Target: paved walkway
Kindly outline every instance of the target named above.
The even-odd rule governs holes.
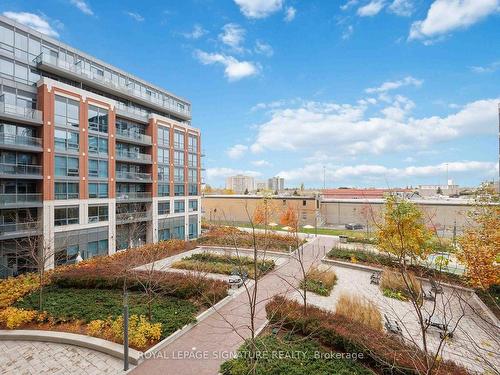
[[[68,375],[66,374],[77,375],[123,374],[123,361],[103,353],[88,349],[70,345],[43,342],[23,341],[0,341],[0,374],[31,375],[42,375],[47,374]]]
[[[131,372],[135,375],[145,374],[180,375],[186,374],[206,375],[213,375],[218,373],[220,365],[233,355],[246,338],[250,337],[252,331],[248,328],[249,322],[249,309],[247,293],[243,292],[237,296],[218,311],[197,325],[185,334],[160,351],[156,358],[152,358],[145,361]],[[300,273],[298,262],[292,258],[281,265],[273,272],[262,278],[258,286],[258,304],[256,314],[256,328],[260,327],[266,322],[265,303],[276,294],[285,294],[293,290],[284,279],[297,285]],[[334,237],[319,237],[304,245],[305,263],[318,262],[333,245],[338,240]]]

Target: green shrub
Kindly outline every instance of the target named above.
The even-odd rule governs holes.
[[[361,250],[343,248],[341,247],[334,247],[328,252],[327,257],[332,259],[336,259],[350,262],[352,261],[371,264],[377,264],[385,266],[394,266],[394,260],[390,256]]]
[[[400,291],[395,291],[393,290],[388,288],[384,288],[383,290],[382,288],[382,292],[385,297],[391,298],[406,302],[409,299]]]
[[[317,268],[312,268],[307,274],[306,279],[301,281],[300,288],[305,289],[316,294],[323,296],[329,296],[333,288],[337,281],[337,276],[333,271],[321,270]]]

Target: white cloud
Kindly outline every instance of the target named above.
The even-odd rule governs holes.
[[[240,52],[244,49],[240,46],[244,42],[246,30],[234,23],[230,23],[225,25],[222,27],[223,32],[219,36],[219,38],[222,42],[236,51]]]
[[[255,160],[257,161],[252,161],[251,164],[258,167],[269,167],[273,165],[269,162],[265,160]]]
[[[194,52],[196,57],[203,65],[221,64],[225,67],[224,72],[229,81],[236,81],[246,77],[257,75],[260,71],[260,67],[258,64],[248,61],[240,61],[233,57],[224,55],[219,53],[209,53],[198,50]]]
[[[131,12],[127,11],[126,14],[136,21],[140,22],[144,21],[144,17],[140,14],[135,12]]]
[[[357,13],[359,16],[364,17],[369,17],[377,15],[383,8],[385,4],[384,0],[372,0],[371,2],[363,6],[358,8]]]
[[[341,38],[344,40],[349,40],[352,35],[354,31],[354,27],[352,25],[348,25],[346,29],[343,32]]]
[[[206,172],[207,180],[211,180],[228,177],[233,175],[242,174],[247,176],[256,177],[260,176],[261,174],[260,172],[249,170],[244,170],[222,167],[217,167],[213,168],[207,168]]]
[[[281,9],[283,5],[283,0],[234,0],[235,3],[240,7],[240,11],[248,18],[264,18],[277,11]]]
[[[424,20],[417,21],[412,24],[409,35],[409,39],[426,39],[438,37],[457,29],[464,29],[478,22],[491,14],[496,13],[500,10],[500,5],[499,0],[435,0],[430,7]]]
[[[84,0],[70,0],[71,4],[78,8],[79,10],[85,14],[89,15],[93,15],[94,14],[88,3]]]
[[[331,150],[347,156],[401,152],[407,150],[424,150],[433,144],[471,135],[497,134],[498,102],[500,98],[480,100],[467,104],[455,113],[443,117],[435,116],[419,118],[407,117],[414,104],[406,98],[398,96],[381,112],[382,116],[366,116],[366,105],[358,105],[310,102],[295,108],[281,108],[273,111],[270,120],[257,126],[257,134],[254,142],[250,147],[252,152],[257,153],[266,150],[296,152],[312,152],[321,151],[331,155]]]
[[[201,25],[197,24],[195,24],[192,31],[186,33],[182,33],[181,35],[188,39],[195,39],[195,40],[200,38],[206,34],[208,33]]]
[[[359,0],[348,0],[345,4],[341,5],[340,8],[341,10],[345,11],[354,6],[358,4],[359,2]]]
[[[295,18],[296,14],[296,9],[292,6],[288,7],[287,7],[285,11],[285,15],[284,19],[286,22],[290,22]]]
[[[237,159],[243,156],[248,150],[248,146],[240,144],[237,144],[233,146],[226,151],[227,155],[232,159]]]
[[[415,78],[411,76],[408,76],[403,79],[396,81],[390,81],[384,82],[381,86],[373,88],[368,88],[364,91],[367,93],[385,93],[392,90],[400,88],[400,87],[412,85],[413,86],[418,87],[422,85],[423,81]]]
[[[24,12],[4,12],[3,14],[4,16],[24,25],[29,27],[43,34],[53,37],[59,37],[59,33],[52,27],[46,19],[38,15],[32,13]]]
[[[397,180],[408,178],[428,178],[445,175],[447,171],[452,174],[479,173],[484,176],[489,176],[498,168],[498,164],[492,162],[472,161],[455,161],[457,162],[442,163],[434,165],[399,167],[388,167],[383,165],[373,164],[365,164],[345,166],[339,165],[319,163],[306,165],[302,168],[281,171],[277,174],[289,181],[312,182],[318,182],[319,176],[323,176],[323,167],[325,167],[326,179],[337,183],[355,179],[360,181],[376,183],[377,181],[384,184]]]
[[[488,65],[484,66],[473,66],[470,68],[473,72],[478,73],[492,73],[500,69],[500,60],[498,61],[496,61]]]
[[[255,46],[254,51],[259,54],[266,55],[264,56],[270,57],[274,54],[274,50],[273,50],[272,46],[262,41],[258,40],[257,40],[255,44]]]
[[[253,106],[251,109],[252,112],[255,111],[270,109],[272,110],[283,106],[286,104],[286,101],[282,100],[278,100],[268,103],[259,103]]]
[[[412,0],[395,0],[389,5],[388,9],[390,12],[395,14],[399,16],[403,16],[406,17],[411,16],[412,13],[414,9],[414,5]]]

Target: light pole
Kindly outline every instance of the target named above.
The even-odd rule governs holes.
[[[129,368],[129,355],[128,330],[129,320],[128,297],[128,292],[126,289],[124,292],[123,321],[123,329],[124,335],[123,339],[124,361],[124,371],[127,371]]]

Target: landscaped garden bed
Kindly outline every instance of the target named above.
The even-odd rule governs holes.
[[[254,236],[252,233],[238,229],[234,227],[220,226],[213,226],[210,230],[204,233],[197,241],[199,245],[218,246],[240,248],[254,248]],[[290,234],[277,234],[270,230],[266,233],[258,232],[255,233],[255,241],[257,249],[270,251],[287,252],[292,251],[305,242],[299,238]]]
[[[323,270],[316,268],[311,268],[307,273],[305,280],[302,280],[300,286],[301,288],[319,295],[324,296],[329,296],[333,288],[337,281],[337,276],[333,271]]]
[[[223,255],[215,254],[207,252],[195,254],[175,262],[171,266],[172,268],[189,270],[212,273],[230,275],[234,270],[241,274],[245,273],[251,278],[255,278],[254,271],[254,262],[252,258],[248,257]],[[257,265],[259,276],[261,276],[271,270],[275,267],[275,262],[272,260],[268,260],[258,259]]]

